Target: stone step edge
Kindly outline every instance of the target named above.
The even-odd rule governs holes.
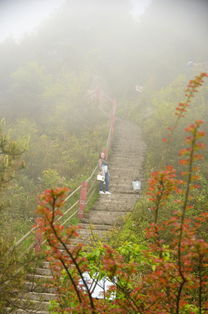
[[[29,291],[31,292],[27,292],[23,295],[27,298],[25,299],[29,301],[33,301],[50,302],[52,300],[56,299],[57,295],[55,293],[39,292],[35,292]]]
[[[110,229],[108,225],[102,224],[93,224],[81,223],[77,226],[80,226],[80,229],[85,229],[94,231],[95,230],[106,230],[106,226],[108,230]],[[78,232],[79,234],[79,230],[78,228]]]
[[[32,313],[37,314],[49,314],[49,311],[42,311],[30,310],[29,312],[27,311],[26,313],[26,310],[18,308],[16,308],[14,313],[16,314],[21,313],[25,314],[23,313],[31,314],[29,313],[34,314]],[[8,307],[5,309],[9,312],[7,313],[12,313],[11,311],[12,309]]]
[[[128,210],[127,208],[117,211],[119,210],[114,211],[114,209],[113,211],[111,206],[111,208],[107,208],[103,206],[103,209],[102,207],[101,205],[99,209],[99,207],[90,209],[94,212],[106,211],[107,213],[112,212],[112,213],[115,212],[123,213],[124,212],[131,212],[133,206],[130,206]]]

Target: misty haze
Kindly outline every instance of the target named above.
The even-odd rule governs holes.
[[[207,140],[208,128],[208,0],[0,0],[0,265],[0,313],[111,313],[137,313],[208,314],[208,162]]]

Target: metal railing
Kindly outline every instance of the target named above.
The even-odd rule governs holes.
[[[61,216],[56,220],[59,221],[63,220],[62,224],[64,225],[70,220],[78,214],[79,208],[79,194],[81,187],[81,185],[79,185],[76,189],[69,194],[64,201],[64,203],[68,203],[73,197],[78,198],[63,212],[63,216]],[[25,249],[29,249],[28,250],[35,246],[34,240],[32,244],[30,243],[31,241],[30,236],[32,236],[34,238],[37,227],[35,226],[30,230],[21,238],[14,244],[13,249],[16,248],[22,244],[25,243]],[[93,178],[95,175],[95,174],[98,167],[97,165],[93,170],[89,177],[85,180],[90,183],[90,182]],[[29,248],[27,245],[26,240],[28,240],[29,244]]]

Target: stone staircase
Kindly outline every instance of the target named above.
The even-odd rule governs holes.
[[[28,313],[32,314],[36,313],[37,314],[47,314],[49,313],[48,309],[50,300],[54,300],[56,297],[55,290],[51,288],[45,286],[52,278],[51,273],[48,262],[42,262],[40,266],[35,268],[34,273],[29,274],[26,276],[25,287],[25,292],[23,292],[19,298],[18,295],[16,301],[15,299],[16,307],[18,303],[18,308],[12,311],[8,307],[6,313],[24,314]]]
[[[110,176],[110,190],[112,194],[108,195],[100,195],[98,200],[90,211],[86,213],[80,223],[79,238],[74,240],[74,244],[81,242],[93,246],[97,239],[107,241],[108,233],[116,224],[122,224],[125,215],[131,211],[135,203],[139,197],[139,193],[134,191],[132,187],[132,181],[136,179],[142,181],[142,169],[145,145],[142,140],[141,133],[139,127],[129,122],[121,120],[117,120],[115,130],[109,162]],[[21,301],[22,308],[11,313],[37,313],[44,314],[49,313],[48,308],[49,300],[55,299],[55,291],[43,288],[39,282],[44,282],[51,278],[51,274],[49,268],[48,263],[44,262],[40,267],[36,269],[35,273],[27,276],[26,289],[27,292]]]
[[[135,203],[139,197],[139,193],[134,191],[132,187],[132,181],[136,179],[142,181],[142,170],[145,146],[142,140],[141,132],[138,126],[126,121],[118,120],[116,123],[115,132],[113,140],[111,154],[109,159],[110,179],[110,190],[112,194],[108,195],[100,195],[99,199],[91,210],[87,213],[85,213],[80,225],[80,240],[93,246],[94,238],[98,238],[103,241],[105,241],[107,236],[107,231],[111,230],[116,224],[121,224],[127,213],[131,211]],[[88,227],[92,225],[92,229]]]

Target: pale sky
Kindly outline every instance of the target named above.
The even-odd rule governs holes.
[[[143,15],[147,7],[151,4],[152,0],[132,0],[133,8],[134,8],[132,13],[134,14],[132,15],[138,16]]]
[[[20,41],[24,36],[26,34],[30,33],[36,29],[44,19],[48,18],[57,8],[61,7],[66,0],[0,0],[0,42],[9,37],[13,37],[16,41]]]
[[[9,37],[14,38],[16,42],[20,42],[24,35],[34,32],[41,23],[42,22],[51,15],[59,8],[61,7],[66,0],[0,0],[0,43]],[[142,15],[152,0],[131,0],[133,9],[131,13],[134,16],[138,16]]]

